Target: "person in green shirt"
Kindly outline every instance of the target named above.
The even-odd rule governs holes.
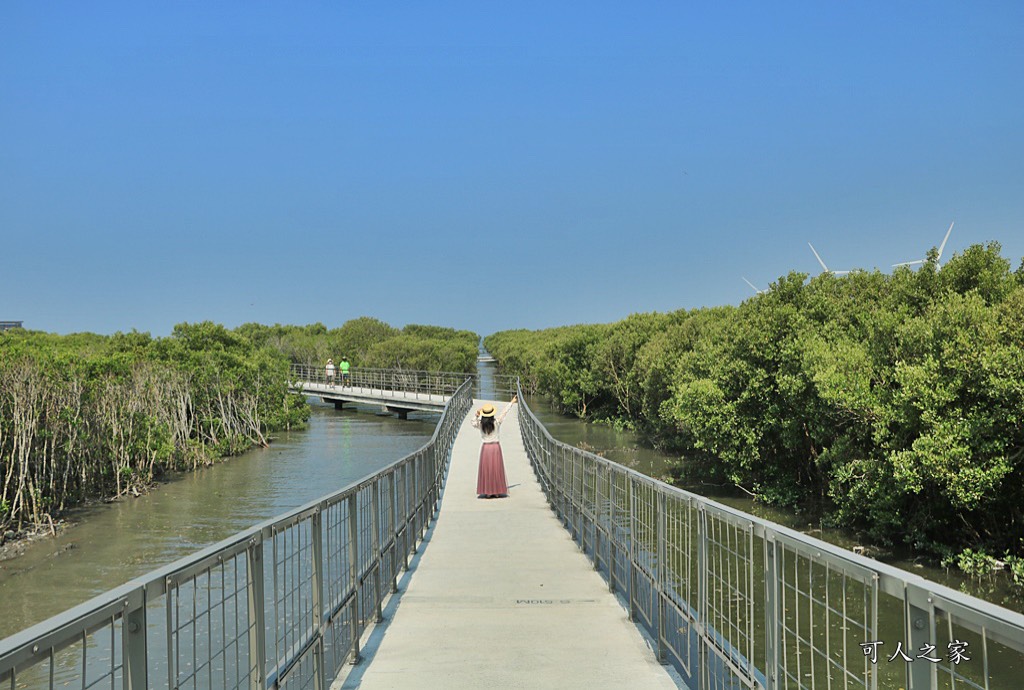
[[[350,381],[349,374],[350,364],[346,357],[342,357],[339,367],[341,372],[342,384],[344,386],[350,385]]]

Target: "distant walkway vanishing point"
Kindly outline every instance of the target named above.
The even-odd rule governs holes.
[[[333,687],[375,690],[389,688],[598,688],[674,688],[678,687],[603,580],[552,512],[528,461],[521,437],[517,411],[514,407],[502,426],[501,440],[510,492],[506,499],[479,499],[475,492],[481,433],[469,424],[473,411],[465,418],[455,442],[441,509],[419,564],[415,567],[379,645],[365,666],[356,667],[345,683]]]

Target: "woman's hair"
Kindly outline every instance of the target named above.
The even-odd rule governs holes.
[[[483,433],[488,434],[492,433],[495,428],[495,420],[493,416],[486,417],[481,417],[481,422],[480,427]]]

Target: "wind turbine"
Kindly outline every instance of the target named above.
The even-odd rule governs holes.
[[[751,287],[757,294],[765,294],[768,290],[762,290],[757,288],[757,287],[744,277],[742,277],[743,281],[747,283],[747,285]]]
[[[944,238],[938,249],[936,260],[936,270],[939,270],[940,266],[938,262],[941,258],[945,246],[948,240],[954,225],[955,221],[950,223],[950,225]],[[893,268],[904,266],[916,265],[925,263],[927,259],[918,260],[893,264]]]
[[[844,270],[838,271],[829,269],[809,241],[808,244],[818,261],[823,268],[825,272],[835,275],[845,275],[851,272],[848,270]]]

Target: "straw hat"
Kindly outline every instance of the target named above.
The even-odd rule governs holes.
[[[484,404],[480,409],[480,417],[495,417],[495,407],[491,404]]]

